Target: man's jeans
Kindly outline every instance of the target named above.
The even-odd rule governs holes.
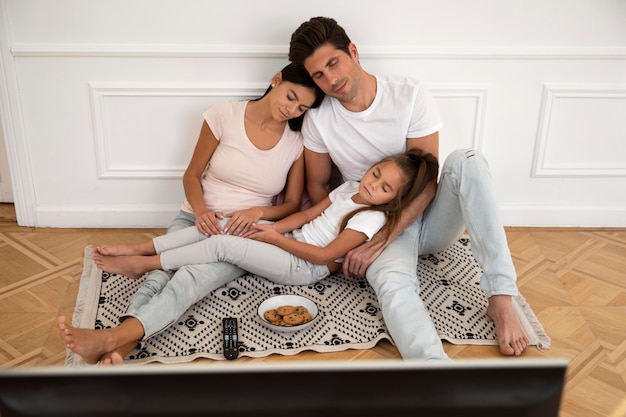
[[[505,233],[500,220],[499,207],[495,197],[492,182],[487,163],[483,156],[472,149],[452,152],[443,165],[436,196],[421,216],[388,246],[367,270],[367,279],[375,290],[386,325],[395,343],[404,359],[448,359],[429,315],[419,295],[419,283],[416,272],[419,255],[436,253],[450,246],[467,230],[471,241],[473,255],[484,271],[480,284],[487,298],[493,295],[517,295],[516,276]]]

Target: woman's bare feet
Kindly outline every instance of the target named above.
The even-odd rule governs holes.
[[[106,256],[99,253],[94,253],[93,258],[94,263],[102,270],[108,272],[122,275],[132,279],[136,279],[141,277],[147,272],[154,270],[161,269],[160,258],[158,255],[148,256]]]
[[[99,362],[103,364],[121,364],[123,359],[143,336],[143,327],[139,321],[131,317],[126,319],[123,323],[116,327],[98,330],[74,327],[66,321],[64,316],[57,317],[57,324],[60,336],[68,348],[80,356],[89,364],[95,364]]]
[[[516,313],[512,304],[512,297],[507,295],[493,295],[488,301],[487,315],[494,321],[496,328],[496,333],[500,351],[503,355],[512,356],[512,355],[519,356],[526,349],[529,344],[529,339]]]
[[[80,356],[89,364],[96,364],[106,352],[114,351],[114,347],[106,329],[102,330],[87,329],[81,328],[76,328],[67,323],[64,315],[57,318],[57,324],[60,336],[68,348]]]
[[[99,361],[98,365],[103,366],[112,366],[123,365],[123,357],[118,352],[114,352],[109,355],[104,357]]]
[[[133,342],[120,348],[115,351],[104,354],[101,358],[99,362],[99,366],[124,365],[124,359],[131,351],[137,347],[137,343]]]

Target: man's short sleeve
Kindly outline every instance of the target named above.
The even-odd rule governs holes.
[[[327,153],[329,152],[319,128],[318,129],[319,117],[318,109],[310,109],[305,115],[302,127],[303,141],[304,147],[314,152],[321,153]]]
[[[434,133],[438,131],[442,128],[443,124],[441,117],[436,104],[428,88],[421,81],[415,93],[415,101],[409,127],[407,134],[407,138],[414,138],[423,137]]]

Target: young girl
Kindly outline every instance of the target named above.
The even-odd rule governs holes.
[[[175,270],[184,265],[218,262],[227,262],[280,284],[303,285],[314,283],[340,269],[342,257],[349,251],[369,239],[385,225],[392,226],[403,207],[422,191],[428,182],[436,179],[438,167],[434,156],[416,151],[408,151],[402,154],[388,157],[371,167],[360,182],[349,181],[339,186],[318,204],[308,209],[291,215],[273,224],[255,224],[253,229],[242,236],[218,235],[208,238],[193,227],[174,232],[137,245],[96,248],[94,252],[94,261],[98,267],[108,272],[116,273],[132,278],[138,278],[146,272],[157,269]]]
[[[192,227],[164,235],[137,245],[121,245],[94,249],[94,262],[103,270],[135,278],[153,269],[173,269],[196,263],[227,262],[280,284],[305,285],[318,281],[341,268],[341,259],[346,253],[364,242],[384,227],[391,231],[403,208],[422,192],[425,186],[437,178],[438,162],[434,156],[417,150],[409,150],[402,154],[387,157],[370,168],[360,182],[348,181],[335,189],[321,202],[301,212],[295,213],[273,224],[255,224],[253,229],[240,236],[221,234],[208,237]],[[68,347],[91,363],[96,363],[104,354],[121,362],[121,355],[111,354],[124,346],[155,334],[135,316],[126,316],[120,325],[111,329],[98,330],[74,328],[65,322],[65,318],[60,317],[58,323],[62,337]],[[148,303],[154,314],[163,316],[163,324],[177,320],[190,305],[181,305],[180,300],[164,291]]]

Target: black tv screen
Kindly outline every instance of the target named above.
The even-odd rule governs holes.
[[[135,416],[255,416],[289,417],[302,416],[380,417],[407,416],[507,416],[558,417],[567,362],[560,359],[529,360],[517,358],[498,360],[463,360],[440,362],[388,361],[364,361],[256,362],[205,364],[62,368],[25,368],[0,370],[0,417],[32,416],[87,417],[110,416],[120,417]]]

